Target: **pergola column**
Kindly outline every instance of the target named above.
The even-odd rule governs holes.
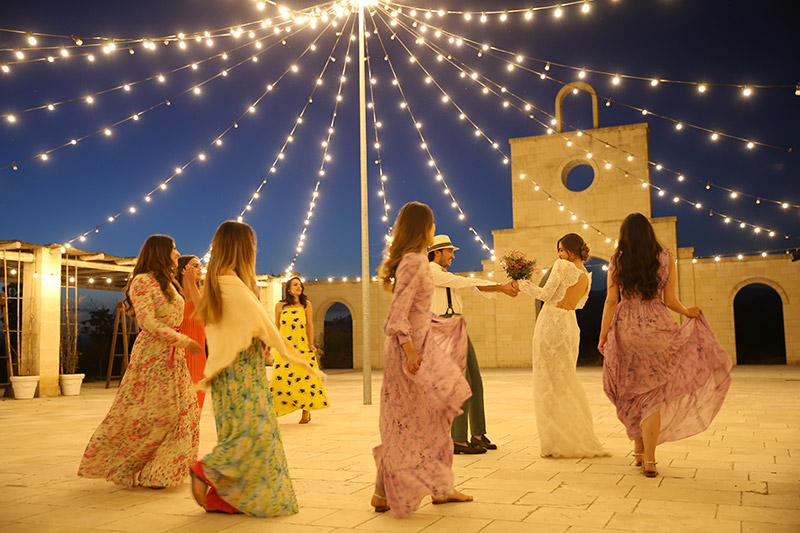
[[[59,380],[60,366],[59,361],[60,331],[61,267],[61,254],[59,246],[49,247],[34,247],[34,263],[25,263],[23,269],[22,329],[24,333],[22,338],[20,374],[39,375],[39,397],[53,397],[59,395]]]

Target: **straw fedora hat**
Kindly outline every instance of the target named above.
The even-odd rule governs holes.
[[[434,238],[433,243],[428,249],[429,252],[432,252],[436,250],[447,249],[459,250],[459,248],[453,245],[449,236],[443,234],[441,235],[436,235]]]

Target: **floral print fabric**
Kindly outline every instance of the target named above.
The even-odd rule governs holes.
[[[303,369],[291,364],[282,357],[278,350],[274,350],[274,370],[270,385],[270,390],[273,395],[273,401],[277,415],[282,416],[299,409],[309,411],[329,408],[329,401],[321,381],[318,377],[311,376]],[[280,318],[280,332],[306,360],[312,368],[318,368],[315,352],[311,351],[306,330],[306,313],[304,307],[287,307],[282,310]]]
[[[426,255],[420,253],[409,253],[403,257],[397,268],[395,287],[385,323],[384,368],[379,421],[381,444],[372,450],[377,466],[376,492],[385,494],[392,511],[400,517],[408,516],[417,509],[423,496],[430,494],[438,499],[453,493],[453,445],[450,435],[450,426],[464,400],[470,396],[469,386],[464,377],[466,361],[466,325],[462,316],[441,320],[431,313],[430,308],[434,286]],[[411,340],[422,358],[418,373],[413,375],[408,372],[405,353],[401,345]]]
[[[211,380],[212,400],[215,414],[218,443],[211,453],[202,459],[203,474],[222,499],[243,513],[257,517],[272,517],[293,514],[299,510],[289,473],[270,393],[267,389],[267,378],[261,341],[253,338],[253,343],[239,354],[234,363],[224,369]]]
[[[183,348],[190,339],[176,331],[183,317],[184,300],[171,286],[172,302],[163,294],[153,274],[140,274],[131,282],[130,295],[141,331],[135,341],[128,366],[109,412],[95,432],[87,446],[77,475],[92,478],[103,478],[125,486],[133,486],[135,473],[140,473],[140,483],[145,486],[162,487],[181,485],[189,472],[189,467],[196,459],[199,440],[197,403],[195,395],[190,391],[191,381],[185,360]]]
[[[641,438],[641,421],[657,411],[661,411],[661,426],[658,443],[673,441],[694,435],[707,429],[723,402],[730,384],[731,360],[718,341],[703,315],[693,319],[687,319],[679,328],[664,302],[662,293],[669,274],[670,253],[663,248],[659,258],[659,296],[651,300],[623,296],[618,305],[610,327],[605,348],[603,380],[605,393],[616,407],[618,417],[625,426],[630,440]]]

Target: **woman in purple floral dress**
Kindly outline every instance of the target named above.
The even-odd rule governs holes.
[[[466,330],[463,318],[438,319],[430,311],[434,286],[425,250],[433,241],[435,226],[431,210],[424,204],[412,202],[402,208],[395,223],[393,237],[386,259],[378,270],[384,286],[393,293],[384,327],[386,338],[384,349],[384,378],[381,392],[380,421],[381,444],[373,449],[377,470],[375,490],[371,503],[378,513],[392,509],[399,517],[407,517],[415,511],[426,494],[431,494],[434,504],[471,501],[472,497],[455,490],[452,469],[453,458],[450,425],[470,391],[464,375],[466,360]]]
[[[141,330],[132,349],[131,359],[109,412],[95,432],[87,446],[78,471],[79,476],[106,479],[129,487],[139,484],[153,489],[181,485],[189,473],[189,466],[196,459],[199,440],[197,399],[191,389],[191,380],[185,359],[185,347],[197,352],[203,347],[177,330],[183,318],[184,302],[175,274],[179,254],[171,237],[155,234],[146,240],[140,252],[126,291],[125,305],[129,311],[133,311]]]
[[[625,426],[629,438],[635,442],[634,454],[636,464],[648,478],[657,476],[655,451],[658,444],[692,436],[707,429],[723,402],[730,384],[731,359],[719,343],[698,307],[685,308],[675,295],[676,276],[674,256],[658,243],[652,227],[646,217],[636,212],[626,217],[621,226],[618,249],[611,258],[608,274],[608,287],[598,348],[605,356],[603,376],[604,391],[617,408],[617,416]],[[679,328],[669,310],[689,318]]]

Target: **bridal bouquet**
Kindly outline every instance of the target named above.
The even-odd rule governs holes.
[[[529,280],[536,265],[535,259],[527,259],[524,253],[516,250],[511,250],[500,258],[501,265],[508,277],[514,280]]]

